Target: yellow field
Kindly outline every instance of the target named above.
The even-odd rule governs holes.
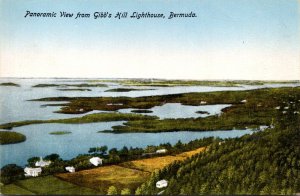
[[[66,173],[58,174],[57,177],[67,181],[78,185],[96,189],[102,193],[106,195],[108,187],[114,185],[119,191],[125,188],[130,188],[128,189],[134,190],[147,179],[150,175],[150,173],[128,168],[123,167],[115,165],[111,166],[106,166],[100,167],[93,169],[85,170],[74,173]]]
[[[121,164],[120,165],[124,167],[140,170],[149,172],[153,172],[157,169],[161,169],[166,166],[170,164],[175,161],[180,161],[192,156],[205,150],[205,148],[203,147],[195,150],[182,153],[175,156],[173,156],[167,155],[169,156],[151,158],[138,160],[126,162]]]
[[[145,159],[126,162],[119,165],[115,165],[99,167],[94,169],[84,170],[78,172],[72,173],[67,173],[57,174],[56,176],[63,180],[73,183],[77,185],[94,189],[98,191],[102,194],[106,194],[109,187],[113,185],[117,188],[119,192],[125,188],[129,188],[132,192],[146,180],[150,177],[151,172],[155,171],[157,169],[161,169],[166,166],[175,161],[180,161],[192,156],[205,150],[204,147],[195,150],[179,154],[175,156],[169,156],[150,158]]]

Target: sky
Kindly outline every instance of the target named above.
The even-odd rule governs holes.
[[[149,78],[213,80],[218,79],[274,80],[300,80],[300,1],[296,0],[173,0],[72,0],[0,0],[0,77],[75,77],[120,78]],[[140,12],[163,13],[166,18],[162,19],[153,18],[137,19],[133,18],[117,19],[113,18],[99,19],[93,19],[94,12],[110,12],[113,16],[118,12],[128,12],[128,16],[133,12]],[[58,17],[50,18],[24,17],[27,11],[38,13],[42,12],[56,12]],[[194,12],[197,17],[168,19],[169,12],[182,13]],[[72,18],[59,18],[60,12],[75,13]],[[75,19],[78,12],[91,14],[90,18]]]

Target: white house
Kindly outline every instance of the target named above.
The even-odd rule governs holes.
[[[69,166],[64,168],[71,173],[74,173],[75,172],[75,168],[73,166]]]
[[[156,187],[159,188],[163,188],[168,186],[168,181],[166,180],[161,180],[157,182],[156,183]]]
[[[43,167],[47,166],[51,164],[51,161],[44,161],[42,157],[40,157],[40,160],[35,163],[35,166],[38,167]]]
[[[42,168],[33,168],[27,167],[24,169],[25,175],[26,176],[31,176],[35,177],[40,175],[42,171]]]
[[[155,152],[158,154],[162,154],[167,152],[167,150],[165,149],[160,149]]]
[[[206,104],[208,102],[204,101],[201,101],[200,104]]]
[[[95,166],[102,165],[102,161],[104,160],[98,157],[93,157],[89,160],[90,162],[91,163]]]
[[[246,103],[248,101],[246,100],[242,100],[241,103]]]

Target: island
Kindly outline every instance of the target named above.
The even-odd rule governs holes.
[[[10,82],[6,82],[4,83],[0,83],[0,86],[9,86],[16,87],[20,87],[20,85],[15,83]]]
[[[1,130],[0,133],[0,143],[1,145],[6,144],[11,144],[23,142],[26,140],[26,136],[20,133],[12,131],[7,131]]]
[[[152,90],[156,90],[154,89],[140,89],[126,88],[114,88],[116,89],[111,89],[104,91],[107,92],[124,92],[137,91],[141,91]]]
[[[70,134],[73,132],[67,131],[54,131],[56,132],[51,132],[48,134],[55,135],[61,135]]]

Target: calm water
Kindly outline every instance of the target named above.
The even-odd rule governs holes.
[[[155,145],[166,142],[175,143],[179,140],[186,142],[199,138],[213,136],[217,136],[222,138],[237,137],[247,133],[251,133],[251,130],[240,131],[187,132],[185,131],[180,132],[162,133],[133,133],[123,134],[97,133],[97,131],[106,130],[116,125],[120,125],[124,122],[106,122],[102,123],[78,124],[71,125],[69,124],[48,124],[32,125],[15,128],[14,130],[22,133],[28,137],[24,143],[5,145],[1,145],[0,148],[1,157],[0,166],[10,163],[16,163],[20,165],[24,165],[27,159],[33,156],[44,156],[48,154],[55,153],[60,154],[62,158],[67,159],[71,158],[80,153],[86,153],[90,147],[102,145],[106,145],[110,148],[115,147],[120,148],[124,146],[143,147],[149,145]],[[85,80],[63,79],[5,79],[1,78],[0,82],[12,82],[20,84],[22,87],[10,87],[0,86],[0,124],[5,123],[24,120],[52,119],[78,117],[87,114],[64,114],[52,113],[60,108],[58,107],[41,107],[45,102],[35,102],[26,100],[48,97],[66,96],[71,97],[125,96],[132,97],[171,94],[193,92],[203,92],[233,90],[244,90],[269,87],[294,86],[299,86],[299,84],[271,84],[259,86],[223,87],[209,87],[201,86],[179,87],[126,87],[127,88],[147,88],[156,90],[135,91],[129,92],[104,92],[109,89],[124,87],[124,86],[113,83],[108,83],[109,87],[98,87],[88,88],[92,91],[58,91],[57,87],[37,88],[30,87],[40,83],[75,84],[86,83]],[[153,113],[146,115],[156,115],[162,118],[206,117],[206,114],[196,114],[195,111],[208,111],[210,115],[217,114],[225,107],[230,105],[186,106],[175,103],[152,108]],[[73,134],[61,135],[48,135],[54,131],[71,131]],[[130,109],[126,109],[119,112],[130,112]],[[93,111],[89,113],[96,113],[100,111]]]
[[[231,106],[230,104],[207,105],[199,106],[193,106],[183,105],[179,103],[168,103],[161,106],[156,106],[150,109],[153,113],[146,113],[145,115],[157,116],[161,119],[174,118],[174,119],[179,118],[191,118],[206,117],[212,115],[220,114],[222,109]],[[119,112],[124,113],[131,113],[131,110],[135,110],[132,108],[128,108],[130,109],[122,109],[118,110]],[[195,113],[198,111],[205,111],[209,113],[210,114],[203,114]]]

